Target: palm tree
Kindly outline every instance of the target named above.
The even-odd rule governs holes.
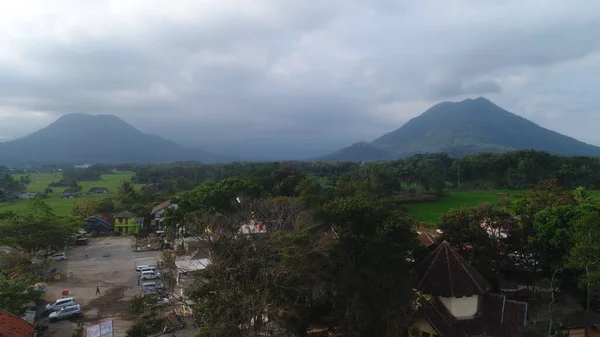
[[[584,187],[580,186],[576,188],[573,193],[575,199],[579,204],[583,203],[588,200],[592,198],[591,197],[586,191]]]

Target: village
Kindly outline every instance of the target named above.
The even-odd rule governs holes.
[[[152,208],[151,231],[143,237],[139,237],[144,221],[128,211],[111,214],[95,214],[85,218],[85,226],[72,245],[63,252],[53,255],[55,269],[51,282],[35,285],[44,289],[44,300],[51,303],[41,310],[30,310],[21,318],[0,311],[4,324],[10,320],[13,331],[3,325],[1,332],[8,336],[70,336],[80,327],[85,329],[85,337],[124,336],[134,320],[128,303],[134,298],[153,298],[152,305],[167,321],[162,331],[165,336],[193,336],[197,329],[193,320],[193,301],[186,297],[187,288],[200,280],[208,281],[201,275],[211,264],[211,253],[203,241],[216,234],[206,230],[201,236],[184,236],[184,228],[178,228],[174,236],[167,236],[163,224],[166,210],[179,208],[176,203],[165,201]],[[562,308],[564,318],[558,331],[564,336],[584,336],[585,327],[591,327],[588,336],[600,336],[595,329],[600,322],[600,315],[593,313],[589,315],[577,301],[551,287],[533,287],[503,280],[497,292],[492,291],[492,285],[476,270],[446,241],[443,230],[417,226],[416,231],[420,247],[429,252],[412,268],[415,290],[424,301],[407,332],[409,337],[494,336],[502,337],[528,336],[527,331],[546,331],[552,313],[546,309],[550,299]],[[241,225],[237,233],[246,237],[266,234],[270,227],[252,215],[250,221]],[[510,229],[483,222],[479,226],[491,238],[499,242],[510,237]],[[336,336],[325,326],[314,325],[306,332],[311,336]],[[264,333],[270,336],[286,336],[274,325],[265,324]],[[333,231],[323,234],[331,241],[337,234]]]

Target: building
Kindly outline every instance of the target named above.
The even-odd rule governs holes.
[[[445,337],[468,336],[511,337],[522,337],[526,326],[528,306],[526,302],[508,300],[505,295],[490,293],[490,284],[475,270],[452,248],[450,244],[444,241],[421,262],[413,270],[417,290],[423,294],[427,301],[421,309],[419,314],[409,329],[409,337]]]
[[[108,188],[102,187],[92,187],[88,190],[88,194],[106,194],[110,193],[110,190]]]
[[[29,192],[31,193],[23,193],[18,195],[18,198],[21,199],[29,199],[33,198],[40,197],[41,193],[33,192],[34,193]]]
[[[25,320],[14,315],[4,310],[0,310],[0,336],[5,337],[30,337],[34,336],[35,332],[35,327],[31,324]]]
[[[80,194],[78,190],[74,188],[68,188],[64,190],[61,195],[61,198],[73,198],[79,196]]]
[[[153,216],[152,224],[156,226],[160,226],[160,224],[164,219],[164,215],[163,213],[168,209],[177,209],[178,207],[177,203],[172,203],[170,199],[156,206],[151,210],[151,216]]]
[[[93,233],[95,235],[106,235],[111,233],[114,231],[114,227],[115,219],[111,216],[107,214],[95,214],[85,219],[85,225],[84,230],[89,233]]]
[[[119,233],[132,234],[138,233],[140,230],[140,225],[136,220],[136,216],[134,213],[127,211],[123,211],[114,215],[114,231]]]

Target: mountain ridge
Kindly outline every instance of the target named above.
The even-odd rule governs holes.
[[[561,155],[573,156],[577,155],[600,156],[600,147],[585,143],[576,139],[542,127],[518,115],[503,109],[484,97],[456,102],[442,102],[433,106],[418,116],[411,119],[399,128],[383,135],[368,143],[377,151],[390,154],[390,159],[401,158],[420,153],[430,153],[445,152],[452,156],[460,156],[483,152],[503,152],[522,149],[533,149]],[[334,157],[338,160],[360,160],[369,154],[363,152],[359,154],[352,151],[350,146],[336,152],[337,156],[330,154],[321,157],[324,161]],[[346,154],[343,158],[338,153]]]
[[[81,163],[86,162],[119,163],[125,162],[144,163],[170,162],[185,160],[192,160],[206,162],[213,162],[220,161],[220,157],[201,150],[188,148],[173,141],[144,133],[114,115],[94,115],[82,113],[61,115],[56,121],[41,129],[20,138],[0,143],[0,164],[55,163]]]

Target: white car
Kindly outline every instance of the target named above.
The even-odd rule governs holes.
[[[55,261],[57,261],[66,260],[67,258],[66,253],[58,253],[53,255],[49,258]]]
[[[151,271],[142,271],[140,275],[140,279],[143,280],[148,280],[157,279],[159,278],[159,274],[157,272]]]
[[[79,304],[73,304],[75,305],[70,305],[63,308],[50,314],[48,319],[52,322],[59,321],[57,320],[80,316],[82,314],[81,307]]]
[[[140,270],[140,272],[151,271],[156,272],[154,273],[158,273],[158,271],[156,267],[152,266],[148,267],[147,267]]]
[[[46,305],[45,307],[46,311],[51,312],[56,311],[62,308],[67,306],[74,305],[74,298],[72,297],[64,297]]]
[[[141,273],[142,270],[147,269],[156,269],[156,267],[152,265],[141,265],[136,267],[136,271],[137,273]]]

